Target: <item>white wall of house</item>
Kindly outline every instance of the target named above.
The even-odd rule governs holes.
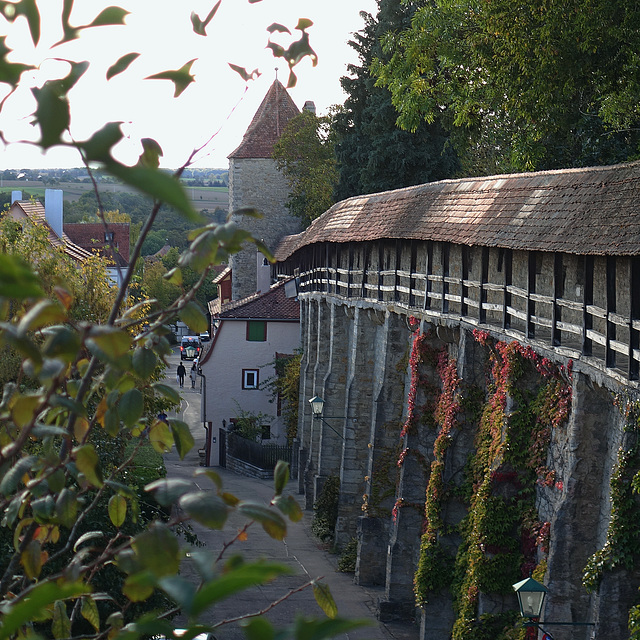
[[[210,437],[215,438],[211,443],[210,465],[217,466],[219,459],[219,430],[223,425],[223,420],[229,425],[230,419],[238,417],[239,409],[257,414],[262,413],[270,416],[271,440],[282,444],[286,442],[282,418],[277,416],[277,403],[269,401],[273,398],[268,390],[243,388],[243,383],[250,379],[252,371],[257,371],[259,385],[276,374],[273,365],[276,353],[292,354],[300,345],[300,326],[298,322],[288,322],[268,321],[266,341],[247,341],[247,321],[223,319],[212,346],[213,352],[202,365],[202,374],[207,378],[203,386],[202,407],[203,422],[211,424]]]

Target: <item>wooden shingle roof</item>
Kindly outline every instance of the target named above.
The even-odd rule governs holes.
[[[300,114],[299,110],[283,85],[279,81],[275,80],[255,114],[245,134],[241,143],[228,157],[237,159],[258,158],[271,158],[273,153],[273,147],[282,134],[287,124],[291,119]]]
[[[284,238],[276,252],[276,259],[282,261],[304,246],[322,242],[340,243],[386,239],[409,239],[453,242],[457,244],[595,255],[640,255],[640,161],[604,167],[585,168],[440,181],[392,191],[350,198],[334,205],[300,234]]]

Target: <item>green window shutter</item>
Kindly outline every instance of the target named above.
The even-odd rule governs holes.
[[[266,341],[267,325],[266,321],[247,321],[247,341]]]

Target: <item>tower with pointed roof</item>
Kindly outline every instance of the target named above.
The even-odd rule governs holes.
[[[241,207],[254,207],[264,216],[260,219],[234,214],[233,218],[241,227],[249,230],[254,236],[263,241],[272,252],[284,236],[297,233],[301,230],[300,220],[290,214],[286,206],[289,190],[284,176],[278,171],[276,162],[272,157],[273,149],[289,121],[300,113],[285,87],[276,79],[271,86],[249,125],[240,144],[229,156],[229,201],[230,211],[236,211]],[[254,245],[250,245],[230,259],[232,274],[232,298],[236,300],[267,289],[270,283],[270,269],[262,255],[257,253]]]

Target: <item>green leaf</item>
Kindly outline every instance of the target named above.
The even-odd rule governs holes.
[[[144,138],[140,141],[143,147],[143,151],[138,160],[137,166],[153,168],[157,170],[160,164],[160,159],[163,155],[162,149],[158,142],[150,138]]]
[[[67,488],[63,488],[60,493],[56,501],[55,512],[56,517],[59,523],[70,529],[75,523],[78,511],[78,503],[76,493]]]
[[[180,551],[178,541],[167,526],[156,522],[146,531],[136,537],[132,545],[138,559],[143,567],[158,577],[166,576],[178,573],[180,562]]]
[[[126,427],[132,428],[141,417],[144,411],[144,401],[142,393],[138,389],[134,388],[124,393],[120,399],[118,406],[118,412]]]
[[[112,161],[106,164],[106,169],[113,175],[127,184],[148,195],[155,200],[165,203],[173,207],[187,219],[197,223],[203,219],[193,208],[180,182],[172,176],[161,170],[142,166],[129,167]]]
[[[179,315],[180,319],[196,334],[206,331],[208,328],[208,321],[206,316],[197,302],[191,301],[180,311]]]
[[[173,284],[180,287],[183,283],[183,276],[182,271],[179,267],[175,267],[163,275],[163,279],[165,279],[168,283]]]
[[[261,74],[258,69],[255,69],[251,72],[247,72],[246,68],[242,67],[229,63],[230,68],[241,76],[244,81],[247,82],[251,80],[257,79]]]
[[[0,11],[6,20],[13,22],[20,16],[24,16],[27,20],[33,44],[38,45],[41,31],[41,21],[39,12],[37,7],[36,0],[20,0],[17,2],[0,2]]]
[[[260,617],[241,621],[240,624],[247,640],[274,640],[275,636],[275,631],[273,625],[265,618]]]
[[[69,62],[71,70],[65,78],[47,81],[41,88],[35,88],[31,90],[37,103],[35,114],[35,122],[39,125],[41,132],[40,146],[46,149],[63,142],[62,134],[69,128],[70,120],[70,113],[67,95],[88,67],[88,62]]]
[[[71,633],[71,623],[66,610],[66,604],[60,600],[56,600],[54,607],[53,618],[51,628],[52,633],[55,639],[57,640],[70,637]]]
[[[193,489],[193,482],[177,478],[173,479],[161,478],[145,486],[145,490],[153,494],[157,502],[164,507],[169,507],[175,503],[181,497],[189,492]]]
[[[78,538],[73,547],[74,552],[78,550],[84,543],[90,540],[104,537],[105,534],[100,531],[91,531],[87,532]]]
[[[237,507],[238,511],[247,517],[260,523],[265,531],[271,537],[278,540],[282,540],[286,537],[287,529],[286,522],[279,513],[267,506],[256,503],[248,502],[242,502]]]
[[[3,609],[2,624],[0,628],[0,640],[11,638],[19,628],[37,618],[40,613],[50,605],[59,600],[77,597],[91,593],[91,588],[81,582],[49,582],[45,581],[33,588],[28,597],[13,603],[9,602]]]
[[[155,586],[155,578],[151,572],[145,572],[132,575],[127,577],[122,588],[123,593],[131,602],[141,602],[149,598],[153,593]]]
[[[157,365],[157,357],[150,349],[144,348],[137,348],[134,352],[132,360],[133,366],[136,373],[141,379],[146,379],[150,377],[154,371]]]
[[[180,396],[178,391],[172,387],[169,386],[162,383],[154,383],[152,386],[153,389],[162,396],[174,404],[179,405],[180,403]]]
[[[111,66],[108,68],[106,76],[107,80],[111,79],[117,75],[123,72],[141,55],[135,52],[131,52],[121,57]]]
[[[149,431],[149,440],[153,448],[159,453],[163,454],[169,452],[174,443],[173,436],[171,431],[169,425],[162,421],[156,420],[151,424]]]
[[[112,362],[128,352],[131,346],[131,337],[129,333],[123,330],[107,325],[94,325],[91,329],[87,340],[87,344],[92,350],[104,355]]]
[[[223,486],[222,480],[219,474],[215,471],[211,469],[197,468],[194,473],[195,476],[205,475],[214,482],[218,490],[222,490]]]
[[[23,260],[16,256],[12,256],[4,253],[0,253],[0,297],[18,300],[22,300],[30,298],[38,298],[44,295],[43,290],[41,289],[39,280],[30,267]]]
[[[23,551],[20,556],[20,561],[25,571],[26,576],[30,580],[38,578],[41,572],[42,566],[42,548],[41,543],[37,540],[31,540]]]
[[[279,459],[274,470],[274,478],[275,494],[280,496],[287,485],[290,477],[289,472],[289,464]]]
[[[175,87],[174,97],[178,97],[191,83],[195,81],[195,77],[191,73],[191,68],[196,59],[192,59],[192,60],[184,64],[180,69],[161,72],[147,77],[147,79],[169,80],[174,83]]]
[[[30,471],[36,463],[37,459],[35,456],[27,456],[17,461],[4,475],[0,484],[0,492],[5,496],[11,495],[17,488],[22,481],[24,475]]]
[[[190,518],[212,529],[222,529],[228,517],[228,509],[225,503],[216,495],[210,492],[201,492],[189,493],[182,496],[179,500],[179,505]]]
[[[327,617],[332,619],[336,618],[338,612],[337,607],[330,590],[326,584],[318,582],[313,582],[313,591],[316,601]]]
[[[75,448],[73,451],[76,465],[79,471],[84,474],[90,484],[98,488],[103,485],[103,481],[99,466],[99,459],[93,445],[88,444]]]
[[[299,522],[303,517],[303,512],[300,506],[293,496],[290,495],[286,496],[278,496],[273,500],[273,504],[293,522]]]
[[[83,618],[88,621],[98,634],[100,630],[100,618],[97,605],[94,599],[90,597],[84,597],[81,601],[81,608],[80,612]]]
[[[126,499],[117,494],[111,497],[108,504],[108,509],[109,517],[113,525],[118,528],[121,527],[124,522],[126,517],[127,507]]]
[[[53,498],[50,494],[32,501],[31,506],[34,518],[39,523],[46,523],[50,521],[54,514],[55,510],[55,503]]]
[[[260,561],[253,563],[243,564],[229,569],[215,580],[204,585],[196,594],[193,600],[192,615],[197,616],[210,606],[237,593],[252,587],[268,583],[280,576],[291,574],[291,570],[284,565]]]
[[[199,35],[206,36],[206,28],[213,18],[218,10],[220,6],[222,0],[218,0],[218,1],[203,22],[195,12],[191,12],[191,20],[194,32]]]
[[[103,128],[96,132],[87,140],[78,144],[78,148],[82,149],[88,161],[103,162],[107,164],[112,161],[111,153],[111,149],[121,141],[124,136],[121,129],[121,122],[111,122],[106,124]]]
[[[24,334],[31,331],[35,331],[53,323],[63,322],[66,318],[66,314],[59,304],[50,300],[41,300],[35,305],[23,316],[18,325],[18,333]]]
[[[60,358],[68,363],[72,362],[76,359],[81,348],[81,341],[78,333],[69,327],[60,324],[59,326],[49,327],[44,330],[46,337],[42,350],[44,356],[50,358]]]
[[[131,13],[123,9],[120,7],[112,6],[106,8],[89,24],[83,27],[78,27],[82,29],[103,26],[125,25],[125,17]]]
[[[169,423],[173,436],[176,449],[182,461],[186,455],[193,447],[195,443],[188,424],[182,421],[174,419],[169,419]]]
[[[191,581],[179,576],[172,576],[163,578],[159,581],[159,585],[167,594],[179,607],[185,614],[189,615],[191,607],[196,591],[196,587]]]

